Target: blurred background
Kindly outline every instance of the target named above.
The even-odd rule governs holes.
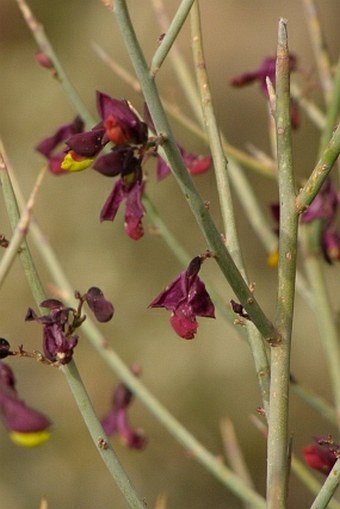
[[[99,286],[114,303],[116,311],[114,321],[100,327],[110,343],[128,365],[137,362],[142,366],[144,384],[214,455],[224,455],[219,423],[227,416],[233,421],[257,489],[264,495],[266,459],[265,442],[250,420],[260,402],[251,355],[247,345],[218,313],[216,320],[200,319],[199,333],[194,341],[182,341],[172,332],[167,311],[147,309],[148,304],[183,268],[158,236],[152,234],[152,223],[145,219],[145,236],[136,243],[124,234],[122,213],[111,223],[99,223],[99,211],[111,190],[112,182],[89,170],[69,177],[47,176],[36,205],[36,218],[59,257],[74,288],[84,293],[91,285]],[[14,359],[9,362],[15,371],[20,395],[31,405],[49,415],[54,423],[53,437],[46,445],[32,450],[19,448],[10,442],[5,431],[0,433],[0,507],[14,509],[36,509],[43,494],[48,498],[50,508],[109,509],[127,507],[93,447],[62,374],[32,361]],[[201,3],[207,65],[219,123],[229,141],[242,149],[250,142],[269,153],[266,104],[256,85],[239,90],[229,87],[232,76],[258,67],[264,57],[275,54],[278,17],[288,18],[290,48],[297,56],[310,96],[323,108],[302,2],[295,0],[269,2],[265,0],[216,0]],[[1,70],[0,93],[0,131],[9,157],[27,198],[43,161],[33,148],[43,138],[53,133],[60,124],[70,121],[75,113],[56,80],[35,62],[36,45],[14,1],[2,0],[0,6],[0,54]],[[95,89],[117,98],[128,98],[140,112],[143,101],[106,67],[94,53],[92,42],[99,44],[120,64],[132,71],[114,18],[99,1],[62,0],[55,2],[31,0],[30,7],[43,25],[68,75],[91,112],[95,115]],[[166,494],[168,508],[222,509],[242,507],[239,501],[197,464],[161,427],[137,400],[129,412],[134,425],[144,430],[149,442],[144,452],[126,450],[115,437],[113,443],[122,462],[138,490],[153,508],[158,495]],[[298,379],[330,401],[331,395],[329,381],[315,321],[308,307],[297,296],[292,369]],[[37,324],[24,322],[26,309],[34,304],[18,261],[6,281],[0,296],[0,335],[9,339],[13,346],[23,343],[27,349],[41,349],[41,330]],[[206,246],[173,177],[156,184],[152,166],[148,166],[148,189],[164,220],[193,257],[205,250]],[[236,215],[250,280],[256,282],[256,296],[271,318],[275,312],[276,274],[266,264],[266,255],[235,198]],[[113,388],[118,380],[83,337],[76,351],[76,361],[98,414],[103,415],[108,409]],[[333,433],[333,429],[293,394],[291,400],[291,428],[295,453],[301,458],[301,447],[310,442],[312,436]],[[318,132],[302,114],[301,128],[294,133],[294,158],[299,179],[308,175],[314,165],[318,146]],[[129,4],[137,32],[148,59],[153,56],[161,32],[150,2],[131,0]],[[332,61],[336,61],[339,53],[338,23],[340,12],[339,0],[318,1]],[[166,62],[157,79],[162,95],[191,116],[190,110],[170,62]],[[265,210],[277,199],[276,184],[249,172],[249,177]],[[205,200],[210,200],[217,224],[221,228],[213,172],[195,178]],[[213,262],[206,262],[201,275],[213,280],[227,305],[233,293],[223,280]],[[289,508],[308,507],[312,497],[292,475]],[[209,148],[173,121],[176,137],[188,150],[205,154]],[[191,67],[190,33],[187,23],[179,40],[180,49]],[[0,232],[10,238],[11,234],[3,202],[0,197]],[[33,253],[48,292],[50,287],[50,278],[38,253],[32,244]],[[337,292],[338,266],[326,267],[331,292]],[[166,0],[169,15],[174,13],[179,1]]]

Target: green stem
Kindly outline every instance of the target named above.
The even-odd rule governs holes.
[[[202,123],[200,103],[197,94],[197,90],[194,81],[176,44],[173,44],[172,51],[168,54],[176,67],[176,73],[180,78],[181,82],[186,84],[182,89],[191,107],[195,113],[197,119],[200,124]],[[167,32],[170,22],[166,13],[163,0],[151,0],[154,9],[158,18],[161,29],[165,32]]]
[[[340,459],[338,459],[335,464],[318,494],[313,503],[310,509],[325,509],[328,505],[336,490],[339,485],[340,481]]]
[[[213,252],[222,272],[228,281],[238,298],[261,333],[268,342],[277,342],[278,338],[274,326],[266,316],[237,268],[222,240],[220,234],[212,220],[205,204],[196,189],[182,159],[169,124],[160,101],[156,86],[149,74],[145,59],[138,42],[129,16],[125,0],[117,0],[114,9],[120,30],[142,88],[147,103],[156,128],[157,133],[162,134],[164,138],[163,149],[168,162],[179,185],[192,210],[197,222],[201,229],[209,248]]]
[[[69,385],[72,393],[92,439],[97,450],[120,490],[131,508],[136,509],[145,509],[146,505],[144,501],[139,498],[131,482],[122,467],[107,437],[103,431],[103,429],[95,413],[88,395],[84,386],[75,363],[73,359],[69,364],[62,366],[62,370]]]
[[[144,509],[145,505],[139,498],[127,475],[120,464],[118,458],[109,443],[107,438],[95,414],[85,388],[77,370],[75,363],[73,362],[68,365],[64,365],[62,370],[65,375],[83,418],[88,428],[90,434],[97,446],[98,451],[103,460],[126,499],[129,505],[133,509]],[[14,232],[20,218],[20,214],[15,193],[12,184],[4,157],[0,156],[0,181],[11,226]],[[20,256],[28,283],[37,306],[47,298],[43,288],[26,240],[23,240]],[[98,442],[101,437],[104,442]]]
[[[267,485],[267,499],[268,509],[286,509],[289,467],[288,405],[289,391],[290,360],[291,340],[295,286],[298,217],[295,211],[295,195],[292,156],[290,114],[289,59],[286,20],[280,19],[279,23],[276,74],[276,116],[277,152],[280,204],[279,266],[278,271],[278,295],[276,319],[276,326],[282,337],[281,343],[271,349],[270,411],[268,425],[268,462]]]
[[[160,68],[177,37],[186,19],[195,0],[182,0],[182,1],[170,25],[166,31],[164,38],[161,40],[160,44],[153,57],[150,68],[150,74],[154,77]]]
[[[27,234],[30,221],[32,216],[33,208],[37,194],[39,190],[46,171],[46,166],[39,174],[36,183],[19,221],[16,226],[8,248],[6,250],[4,255],[1,260],[0,267],[0,289],[9,271],[21,248],[22,243]],[[8,182],[6,188],[6,193],[8,193]],[[4,160],[0,163],[3,164]],[[0,158],[2,157],[0,153]]]
[[[340,124],[339,124],[330,140],[323,151],[321,156],[316,166],[312,172],[306,183],[300,191],[296,199],[296,210],[298,214],[303,213],[313,200],[318,193],[333,167],[340,153]]]
[[[227,161],[223,150],[220,132],[217,123],[212,101],[208,76],[206,69],[202,39],[202,35],[199,7],[197,1],[192,8],[191,17],[191,22],[193,57],[201,100],[204,122],[208,135],[209,143],[214,163],[214,167],[221,211],[225,230],[225,237],[229,251],[232,257],[245,280],[247,280],[246,272],[241,254],[236,226],[236,223],[230,186]],[[248,322],[246,325],[249,344],[252,352],[259,384],[263,405],[267,414],[268,410],[269,386],[269,374],[270,372],[266,349],[261,336],[252,323]],[[259,208],[255,206],[255,211]]]
[[[324,399],[302,385],[299,383],[294,381],[291,383],[293,392],[297,395],[306,403],[312,408],[322,417],[335,427],[338,425],[336,413],[333,407]]]
[[[335,405],[338,428],[340,429],[340,358],[339,335],[335,321],[335,313],[333,309],[332,302],[327,289],[322,263],[321,254],[310,249],[305,241],[305,265],[313,295],[316,312],[315,316],[317,321],[322,346],[326,357],[329,374],[331,381]]]

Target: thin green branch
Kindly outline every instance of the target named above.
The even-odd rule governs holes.
[[[133,509],[145,509],[145,505],[138,496],[127,475],[120,464],[118,459],[105,434],[95,414],[85,388],[76,367],[74,361],[68,365],[63,366],[63,370],[81,414],[100,455],[126,499],[129,505]],[[20,214],[15,193],[12,184],[4,154],[0,156],[0,181],[9,218],[13,232],[20,219]],[[20,256],[28,283],[37,306],[46,299],[46,296],[27,243],[25,239],[23,239]],[[2,148],[1,153],[5,154]]]
[[[176,68],[176,73],[180,78],[181,83],[185,83],[183,90],[189,104],[194,112],[199,124],[202,124],[201,109],[199,100],[197,93],[196,85],[187,67],[184,59],[175,42],[172,47],[172,50],[169,54],[170,59],[172,60]],[[163,0],[151,0],[155,12],[162,30],[166,32],[170,24],[170,21],[166,12]]]
[[[171,129],[163,109],[154,80],[151,79],[145,60],[137,39],[130,19],[125,1],[117,0],[114,9],[120,30],[136,73],[142,87],[145,98],[155,125],[156,131],[163,136],[164,142],[162,147],[174,175],[201,229],[209,248],[213,252],[222,272],[245,309],[265,339],[269,342],[274,342],[278,341],[276,330],[257,302],[248,286],[242,277],[225,246],[221,236],[211,218],[206,205],[198,193],[188,172],[179,151]]]
[[[323,128],[320,144],[319,154],[321,154],[332,136],[333,131],[339,119],[340,107],[340,57],[339,57],[335,72],[334,79],[327,110],[325,127]]]
[[[235,217],[228,173],[227,160],[224,154],[221,142],[220,133],[217,123],[213,105],[205,59],[201,33],[202,31],[198,1],[193,5],[190,18],[191,24],[191,39],[194,63],[202,110],[205,129],[208,135],[209,145],[213,159],[217,190],[219,198],[220,207],[224,228],[224,234],[229,252],[243,276],[245,278],[244,264],[242,259],[236,227]]]
[[[26,236],[33,211],[33,207],[35,203],[37,195],[42,183],[42,181],[46,173],[46,167],[44,167],[38,176],[34,187],[25,207],[18,223],[16,226],[8,248],[6,250],[4,255],[1,260],[0,267],[0,289],[11,267],[19,252],[23,240]],[[0,165],[4,165],[4,159],[0,151]]]
[[[243,479],[247,486],[253,489],[254,484],[249,471],[243,455],[242,450],[237,437],[234,426],[230,418],[224,418],[221,423],[220,426],[224,447],[226,457],[233,471],[242,479]],[[244,502],[245,509],[252,509],[252,506]]]
[[[296,395],[297,395],[306,403],[317,412],[317,413],[331,424],[336,427],[338,426],[336,412],[332,406],[323,398],[316,394],[312,391],[301,384],[297,382],[293,379],[291,381],[292,389]]]
[[[267,499],[268,509],[286,509],[289,468],[288,402],[289,391],[290,357],[293,314],[294,305],[298,217],[295,211],[295,188],[292,157],[290,112],[289,61],[287,26],[287,21],[281,18],[279,22],[276,73],[276,113],[277,153],[280,207],[279,254],[278,283],[278,294],[276,318],[276,326],[281,335],[282,340],[280,344],[271,349],[271,366],[270,409],[268,425],[268,462],[267,485]]]
[[[61,85],[64,90],[66,97],[68,98],[75,109],[81,116],[88,128],[92,127],[94,123],[92,118],[77,92],[65,73],[45,33],[44,28],[35,17],[25,0],[16,0],[24,18],[35,39],[40,51],[50,60],[56,73],[56,76]]]
[[[314,124],[317,127],[321,130],[323,130],[325,125],[326,119],[324,113],[311,101],[306,98],[303,94],[301,88],[297,84],[292,82],[290,87],[291,91],[291,97],[295,99],[301,108],[306,114]]]
[[[325,509],[328,505],[336,490],[339,485],[340,481],[340,459],[338,459],[335,464],[318,494],[313,503],[310,509]]]
[[[217,123],[212,101],[208,76],[206,69],[202,39],[200,13],[197,1],[192,8],[191,17],[191,24],[193,57],[202,107],[204,123],[208,134],[209,143],[214,163],[214,167],[221,211],[224,225],[226,242],[231,255],[246,282],[247,277],[240,249],[229,179],[228,165],[222,146],[220,132]],[[269,385],[269,375],[270,371],[266,349],[260,334],[250,321],[246,324],[248,340],[253,356],[264,408],[268,413]],[[244,190],[249,192],[245,198],[252,198],[253,194],[246,185]],[[233,171],[235,179],[242,178],[242,174],[238,176]],[[255,213],[260,209],[255,204]],[[257,220],[261,219],[258,214]]]
[[[326,146],[317,164],[311,174],[306,183],[300,191],[296,199],[296,212],[299,214],[303,213],[311,203],[318,193],[333,167],[340,153],[340,123],[336,129],[331,139]]]
[[[154,77],[160,68],[176,39],[186,19],[195,0],[182,0],[182,1],[174,17],[163,38],[160,42],[160,44],[153,57],[150,68],[150,74]]]
[[[84,386],[75,363],[73,360],[68,364],[61,367],[76,402],[96,448],[105,464],[130,507],[134,509],[146,509],[146,501],[139,498],[133,485],[123,469],[113,448],[104,432],[102,427],[95,413],[90,399]]]
[[[324,351],[328,367],[328,370],[331,381],[338,428],[340,429],[340,356],[339,334],[335,319],[335,310],[334,312],[332,301],[327,289],[324,272],[322,264],[322,255],[320,247],[317,251],[310,247],[310,236],[307,230],[314,225],[306,225],[303,230],[305,251],[304,256],[306,269],[313,295],[314,302],[317,312],[315,316],[319,330],[321,341],[321,345]]]

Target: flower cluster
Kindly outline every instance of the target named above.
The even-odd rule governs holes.
[[[268,92],[266,80],[267,76],[269,78],[275,88],[276,76],[276,56],[272,56],[264,59],[258,69],[241,74],[232,78],[230,84],[235,87],[241,87],[255,82],[259,83],[260,90],[265,97],[268,97]],[[298,128],[300,123],[298,104],[292,99],[290,113],[291,120],[291,124],[294,129]],[[291,54],[289,57],[289,67],[290,71],[295,71],[297,68],[297,60],[295,55]]]
[[[340,445],[335,443],[331,437],[325,438],[315,438],[316,444],[310,444],[304,447],[302,451],[306,462],[310,467],[326,475],[328,475],[332,469],[335,463],[340,456]]]
[[[26,321],[36,321],[43,325],[43,349],[45,357],[52,362],[57,362],[61,364],[66,364],[71,361],[74,349],[78,342],[78,337],[75,333],[87,316],[82,315],[82,307],[85,301],[99,322],[107,322],[112,318],[114,311],[112,304],[106,300],[100,288],[92,287],[82,296],[78,291],[75,295],[79,302],[78,308],[65,307],[63,303],[56,299],[47,299],[40,304],[47,312],[41,316],[37,315],[33,309],[29,308],[25,318]]]
[[[184,339],[193,339],[197,331],[198,327],[197,316],[215,318],[215,312],[214,305],[212,302],[203,282],[201,280],[198,275],[202,262],[208,255],[196,256],[190,263],[187,269],[180,274],[165,290],[152,301],[149,307],[163,307],[171,312],[170,323],[178,335]]]
[[[133,400],[133,395],[129,388],[123,384],[119,384],[114,393],[112,401],[112,407],[108,414],[103,418],[101,422],[106,435],[111,436],[115,434],[119,435],[125,445],[130,448],[143,449],[147,443],[142,432],[138,430],[137,431],[132,428],[128,420],[127,411]],[[140,368],[137,366],[133,366],[132,371],[136,376],[140,376]]]
[[[127,101],[114,99],[103,93],[97,91],[97,108],[101,121],[89,131],[84,132],[82,124],[77,117],[74,122],[61,126],[52,137],[46,138],[35,148],[49,160],[49,166],[52,172],[56,174],[81,171],[90,167],[106,177],[119,177],[114,186],[101,211],[100,216],[101,221],[108,220],[113,221],[121,204],[125,200],[125,230],[129,237],[135,240],[141,239],[143,232],[142,219],[144,215],[144,209],[142,203],[142,196],[144,189],[142,162],[152,155],[158,157],[157,174],[159,179],[167,175],[171,169],[157,156],[157,147],[163,141],[154,136],[149,137],[149,129],[155,135],[155,129],[147,108],[145,108],[146,122],[142,121]],[[183,148],[179,147],[184,160],[190,172],[194,174],[202,173],[208,169],[211,163],[211,156],[202,157],[187,153]],[[62,143],[66,143],[67,147],[60,152],[57,148]]]
[[[16,381],[13,372],[9,366],[0,360],[0,418],[8,431],[11,439],[18,445],[29,447],[33,447],[41,444],[50,438],[50,433],[49,428],[51,425],[50,420],[41,413],[26,405],[24,401],[19,398],[16,388]],[[9,343],[4,338],[0,338],[1,352],[1,358],[11,355]]]

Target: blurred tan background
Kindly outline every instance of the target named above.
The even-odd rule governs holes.
[[[138,362],[143,368],[143,382],[190,431],[216,455],[223,455],[219,428],[221,419],[227,416],[233,420],[257,489],[264,494],[265,478],[265,443],[248,418],[260,403],[251,356],[247,346],[218,313],[216,321],[201,319],[197,340],[186,342],[176,337],[169,325],[169,314],[164,310],[147,310],[148,303],[183,269],[161,240],[148,231],[152,225],[145,219],[145,237],[136,243],[124,235],[122,213],[114,223],[99,224],[100,209],[111,189],[112,182],[89,170],[81,174],[60,178],[49,175],[45,180],[36,208],[36,216],[60,258],[74,288],[84,292],[91,285],[99,286],[114,303],[116,310],[114,320],[101,329],[127,364]],[[123,509],[126,504],[111,480],[92,445],[61,373],[26,360],[10,360],[18,381],[19,393],[33,406],[46,412],[54,422],[53,438],[48,444],[34,450],[21,449],[10,443],[5,432],[0,432],[0,509],[37,509],[42,494],[47,496],[50,509]],[[232,76],[257,67],[265,56],[275,54],[277,22],[280,15],[289,19],[290,49],[298,55],[300,65],[315,84],[317,76],[301,2],[297,0],[214,0],[201,2],[207,63],[219,122],[230,142],[242,148],[250,141],[263,150],[269,151],[266,105],[256,86],[236,91],[227,85]],[[43,159],[32,150],[35,144],[73,116],[74,112],[56,81],[34,62],[36,47],[14,1],[2,0],[0,6],[0,132],[26,197],[31,189]],[[127,97],[138,109],[142,101],[101,63],[90,46],[93,40],[104,48],[119,62],[131,69],[113,16],[97,1],[62,0],[55,2],[32,0],[30,6],[44,26],[64,67],[86,104],[95,113],[94,93],[97,89],[118,98]],[[144,429],[149,442],[144,452],[126,450],[114,439],[117,452],[139,491],[153,508],[158,494],[166,494],[169,509],[236,509],[242,506],[231,494],[190,458],[136,400],[131,413],[132,423]],[[298,296],[297,300],[292,370],[300,380],[327,398],[331,397],[327,372],[314,319]],[[17,262],[2,290],[0,298],[0,335],[8,338],[14,346],[22,342],[27,349],[41,348],[41,330],[37,325],[24,323],[26,308],[34,304],[20,266]],[[153,171],[149,168],[149,191],[167,223],[193,256],[203,251],[206,246],[172,177],[155,184]],[[270,317],[274,314],[275,272],[266,266],[265,256],[236,199],[235,204],[242,243],[251,280],[256,282],[258,298]],[[76,360],[99,416],[106,411],[116,379],[84,339],[76,350]],[[294,450],[299,456],[301,447],[310,441],[310,437],[334,431],[311,410],[293,395],[291,399],[291,429],[294,435]],[[130,0],[129,7],[147,57],[151,58],[161,32],[149,2]],[[316,158],[318,134],[303,115],[301,129],[294,134],[295,159],[298,176],[308,175]],[[335,62],[339,51],[338,25],[340,6],[338,0],[319,1],[322,22],[327,34],[331,56]],[[170,63],[166,63],[157,78],[162,94],[175,102],[186,112],[190,112]],[[274,184],[256,175],[249,175],[265,209],[277,196]],[[290,509],[308,507],[312,497],[293,477],[291,482]],[[205,264],[203,272],[213,280],[227,303],[233,295],[211,261]],[[196,178],[205,200],[211,200],[213,211],[217,211],[213,173]],[[177,138],[190,150],[205,154],[208,148],[174,123]],[[189,29],[186,25],[180,40],[180,47],[190,63]],[[0,197],[0,232],[11,236],[3,203]],[[326,268],[331,290],[335,294],[339,267]],[[49,277],[38,255],[37,264],[48,289]],[[167,0],[169,14],[174,13],[179,1]],[[311,97],[318,98],[320,93],[315,88]]]

